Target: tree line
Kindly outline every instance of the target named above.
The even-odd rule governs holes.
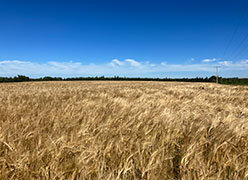
[[[47,76],[39,78],[32,78],[22,75],[16,75],[18,76],[10,77],[0,77],[0,81],[1,83],[8,82],[20,82],[39,81],[93,81],[97,80],[116,81],[169,81],[188,82],[216,82],[216,76],[207,77],[203,78],[202,77],[190,78],[166,78],[168,77],[162,78],[151,78],[131,77],[121,77],[117,76],[111,77],[100,76],[92,77],[73,77],[69,78],[53,77]],[[225,78],[219,77],[219,83],[224,84],[243,85],[248,85],[248,78],[242,78],[244,79],[236,78]]]

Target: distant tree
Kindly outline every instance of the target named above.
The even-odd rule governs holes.
[[[15,82],[23,82],[28,81],[31,79],[29,77],[22,75],[18,75],[14,77],[13,80]]]
[[[212,76],[209,78],[209,82],[216,82],[216,76]]]

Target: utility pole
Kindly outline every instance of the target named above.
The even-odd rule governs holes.
[[[218,79],[219,79],[218,75],[218,71],[220,67],[221,66],[215,66],[216,70],[216,82],[218,85]]]

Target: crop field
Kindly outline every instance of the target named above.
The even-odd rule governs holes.
[[[248,87],[220,85],[205,83],[153,82],[121,82],[94,81],[90,82],[40,82],[18,83],[0,83],[0,179],[16,179],[20,180],[33,179],[75,179],[110,180],[114,179],[127,180],[143,179],[156,180],[162,179],[171,180],[248,180]]]

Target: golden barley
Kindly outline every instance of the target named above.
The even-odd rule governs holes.
[[[219,85],[204,83],[130,82],[96,82],[39,82],[0,84],[0,179],[131,179],[179,179],[183,180],[198,179],[210,180],[235,179],[248,179],[248,87]]]

